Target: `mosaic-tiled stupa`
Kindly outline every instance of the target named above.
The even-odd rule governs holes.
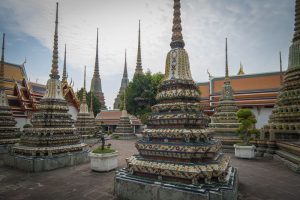
[[[91,82],[91,86],[90,90],[97,98],[100,104],[101,111],[102,110],[106,110],[107,108],[105,104],[105,100],[104,95],[102,91],[102,85],[100,76],[99,67],[98,43],[98,30],[97,28],[97,33],[96,50],[95,64],[93,76]]]
[[[129,116],[126,109],[125,94],[124,96],[124,100],[122,114],[120,118],[119,124],[117,126],[112,136],[113,138],[120,139],[131,139],[136,138],[136,137],[134,133],[133,128],[131,124]]]
[[[75,126],[77,130],[77,133],[84,137],[91,135],[94,135],[96,131],[96,126],[95,119],[91,114],[89,111],[86,99],[86,68],[85,66],[84,73],[84,85],[82,97],[82,101],[80,106],[80,110],[77,116],[77,120],[76,121]]]
[[[38,111],[34,113],[31,122],[33,126],[29,128],[24,128],[24,132],[21,137],[20,144],[13,147],[4,164],[20,169],[33,172],[50,170],[62,167],[76,165],[88,161],[88,153],[85,149],[86,145],[80,142],[80,135],[76,134],[73,126],[74,122],[68,112],[68,108],[67,103],[63,96],[58,70],[58,2],[56,8],[56,15],[54,41],[51,72],[50,78],[47,82],[47,91],[43,98],[42,98],[38,107]]]
[[[5,39],[5,35],[3,32],[3,37],[2,50],[0,68],[0,154],[2,153],[6,153],[8,149],[8,145],[14,144],[15,143],[19,141],[19,129],[15,126],[17,123],[14,118],[9,106],[7,96],[5,92],[5,88],[3,83],[4,75],[4,57]]]
[[[141,55],[141,36],[140,25],[140,21],[139,19],[139,23],[138,38],[138,42],[137,57],[136,66],[134,75],[143,74],[142,60]]]
[[[221,140],[224,149],[233,149],[234,144],[241,141],[237,135],[236,131],[239,127],[240,124],[238,122],[236,112],[237,114],[238,108],[234,101],[234,92],[231,85],[229,74],[227,46],[227,37],[226,39],[226,51],[225,74],[225,78],[223,87],[218,106],[215,108],[215,112],[211,118],[210,129],[213,133],[215,138]]]
[[[192,78],[189,63],[189,56],[184,48],[185,44],[183,40],[180,14],[180,0],[174,0],[174,7],[171,49],[166,58],[165,77],[158,90],[157,99],[158,103],[152,107],[152,111],[147,128],[142,132],[143,138],[137,141],[136,146],[139,153],[126,159],[127,163],[127,168],[117,172],[115,184],[115,192],[120,199],[129,199],[133,200],[142,199],[227,199],[237,199],[237,186],[236,169],[230,166],[230,157],[221,152],[221,142],[213,140],[205,128],[207,120],[199,103],[200,99],[200,94]]]
[[[126,89],[128,86],[129,82],[127,68],[127,62],[126,49],[125,52],[125,59],[123,75],[121,82],[121,84],[117,97],[115,99],[114,105],[114,109],[119,109],[121,101],[121,97],[124,93]]]
[[[294,36],[289,51],[289,57],[288,68],[285,73],[282,86],[277,97],[277,101],[270,117],[268,125],[265,126],[261,137],[268,137],[267,145],[268,145],[267,153],[270,154],[276,153],[277,158],[282,160],[291,168],[296,171],[300,172],[300,0],[296,0],[295,15],[295,21]]]

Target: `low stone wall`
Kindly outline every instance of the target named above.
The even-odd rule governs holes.
[[[22,170],[30,172],[37,172],[53,170],[59,168],[70,166],[73,166],[89,162],[90,160],[88,156],[89,151],[83,151],[81,152],[68,153],[66,154],[53,156],[51,157],[33,157],[17,155],[13,155],[7,154],[4,158],[4,164],[11,167]]]

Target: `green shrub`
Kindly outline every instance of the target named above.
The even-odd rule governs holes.
[[[251,136],[254,135],[256,136],[259,132],[255,127],[255,125],[257,121],[255,117],[255,116],[250,109],[240,109],[237,113],[238,121],[240,124],[239,128],[237,131],[237,132],[242,140],[243,140],[243,143],[239,145],[249,145],[251,140],[255,139]]]
[[[97,148],[91,152],[93,153],[97,153],[101,154],[106,153],[112,153],[116,151],[113,149],[107,148],[101,149],[103,148],[99,147]]]

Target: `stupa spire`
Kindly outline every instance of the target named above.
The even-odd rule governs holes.
[[[64,57],[63,73],[62,78],[62,82],[68,81],[67,80],[67,76],[66,63],[66,45],[65,43]]]
[[[2,49],[1,59],[0,74],[0,78],[3,79],[4,77],[4,60],[5,46],[5,33],[3,33]]]
[[[295,13],[295,17],[294,30],[294,34],[293,41],[294,43],[300,40],[300,0],[296,0]]]
[[[128,77],[127,66],[127,59],[126,48],[125,51],[125,60],[124,67],[123,78],[124,78]]]
[[[54,42],[53,48],[52,63],[51,74],[48,76],[53,79],[59,79],[58,66],[58,1],[56,4],[56,16],[55,25]]]
[[[225,49],[226,53],[225,51],[226,56],[225,54],[226,57],[225,62],[225,78],[228,79],[229,79],[229,75],[228,62],[228,48],[227,39],[226,37],[226,42]]]
[[[99,63],[98,48],[98,27],[97,29],[97,33],[96,48],[96,53],[95,62],[94,75],[92,76],[96,77],[99,77],[100,76],[99,71]]]
[[[282,58],[281,51],[279,52],[280,66],[280,82],[281,86],[283,82],[283,77],[282,64]]]
[[[181,13],[180,9],[181,7],[180,0],[174,0],[174,4],[173,8],[174,10],[173,15],[173,19],[172,36],[172,41],[170,44],[171,48],[183,48],[185,45],[182,34],[181,17]]]
[[[84,85],[83,92],[82,103],[85,104],[86,104],[86,65],[84,68]]]
[[[143,72],[142,66],[141,51],[141,38],[140,23],[140,19],[139,22],[138,37],[138,45],[137,58],[136,65],[135,74],[142,74]]]
[[[90,112],[92,117],[94,117],[93,104],[93,94],[91,91],[90,96]]]

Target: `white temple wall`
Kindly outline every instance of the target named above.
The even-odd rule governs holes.
[[[71,118],[74,120],[78,119],[77,118],[77,114],[78,114],[77,108],[71,105],[68,105],[69,110],[68,113],[71,114]]]
[[[251,109],[252,111],[255,115],[257,120],[256,127],[258,129],[262,128],[263,126],[267,124],[270,116],[272,112],[273,108],[258,107],[254,107]]]

